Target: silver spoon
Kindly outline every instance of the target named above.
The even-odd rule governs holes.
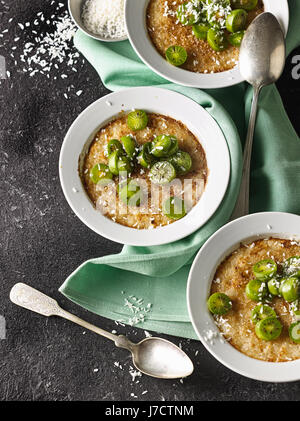
[[[248,129],[244,150],[242,179],[239,194],[234,211],[231,217],[232,220],[249,213],[249,193],[251,157],[254,131],[257,113],[258,100],[261,89],[265,86],[273,83],[278,80],[284,68],[285,60],[285,47],[284,34],[278,21],[273,14],[266,12],[255,18],[248,28],[245,34],[240,48],[239,63],[240,71],[242,75],[253,87],[254,92]]]
[[[151,337],[147,338],[136,344],[132,343],[129,339],[122,335],[115,335],[91,324],[62,309],[54,299],[23,283],[18,283],[11,289],[10,296],[11,301],[16,304],[27,309],[46,316],[57,316],[62,317],[113,341],[117,347],[124,348],[130,351],[133,359],[133,363],[138,370],[147,375],[154,377],[166,379],[172,379],[186,377],[193,373],[194,368],[193,364],[189,357],[178,347],[172,343],[161,338]]]

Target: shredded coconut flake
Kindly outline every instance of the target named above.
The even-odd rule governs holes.
[[[49,79],[58,80],[59,78],[67,80],[72,72],[77,72],[84,62],[80,57],[79,53],[73,45],[72,39],[76,31],[76,27],[71,18],[63,3],[57,3],[52,0],[49,4],[46,17],[42,11],[37,12],[33,17],[32,22],[17,22],[11,23],[9,29],[5,29],[2,34],[2,46],[9,44],[11,37],[11,31],[16,35],[13,42],[16,44],[11,46],[11,56],[14,61],[15,67],[18,67],[31,78],[41,74]],[[69,85],[64,96],[68,100],[71,89],[77,90],[73,85]],[[70,74],[62,74],[60,71],[62,64],[65,69],[70,69]],[[16,55],[20,48],[22,49],[20,54]],[[4,38],[3,33],[9,35]],[[6,75],[9,77],[10,73]]]
[[[124,0],[87,0],[84,5],[82,13],[82,18],[84,25],[88,30],[105,38],[120,38],[126,35],[124,12]]]

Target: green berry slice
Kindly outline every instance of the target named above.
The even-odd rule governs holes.
[[[138,183],[134,180],[130,180],[129,182],[125,183],[125,185],[124,186],[120,188],[119,195],[120,199],[126,204],[130,206],[136,206],[136,207],[140,206],[143,196],[142,191]]]
[[[247,11],[250,11],[256,8],[258,3],[258,0],[231,0],[232,6],[233,8],[238,9],[243,9]]]
[[[182,218],[186,215],[185,204],[183,200],[181,198],[172,196],[164,201],[162,208],[163,212],[168,218],[177,220]]]
[[[245,29],[247,21],[247,12],[243,9],[237,9],[235,10],[234,10],[227,16],[226,21],[226,29],[230,32],[234,33]]]
[[[255,328],[255,332],[258,338],[261,339],[268,341],[277,339],[280,335],[282,331],[282,325],[279,320],[275,317],[268,317],[263,319],[256,323]]]
[[[118,170],[119,174],[122,173],[126,172],[127,173],[131,173],[133,169],[133,165],[131,159],[127,156],[120,155],[122,156],[119,156],[117,167],[118,165]]]
[[[298,344],[300,344],[300,321],[298,321],[296,322],[291,324],[289,328],[289,335],[292,341]]]
[[[161,184],[161,185],[170,183],[176,176],[176,172],[174,167],[170,162],[164,161],[159,161],[161,162],[156,162],[152,167],[149,174],[150,179],[153,183],[157,184]]]
[[[258,279],[254,279],[250,281],[249,281],[246,287],[245,291],[248,298],[254,301],[261,301],[267,296],[268,292],[267,284],[264,282]]]
[[[171,156],[168,160],[174,167],[176,171],[177,175],[184,175],[188,173],[191,170],[192,166],[192,159],[190,155],[187,152],[179,150],[175,154]]]
[[[245,31],[238,31],[238,32],[230,34],[228,37],[228,39],[229,43],[235,47],[239,48],[241,45],[241,43],[245,33]]]
[[[121,153],[123,152],[123,148],[122,145],[119,140],[115,139],[111,139],[108,143],[107,148],[107,152],[109,157],[114,151],[119,151]]]
[[[275,276],[277,272],[277,265],[275,261],[271,259],[266,259],[256,263],[253,267],[253,272],[257,279],[264,280],[270,279],[271,278]]]
[[[129,135],[128,136],[124,136],[120,139],[124,149],[127,155],[131,158],[133,158],[136,154],[136,143],[133,137]]]
[[[200,17],[200,13],[197,8],[195,4],[193,4],[190,2],[183,2],[185,3],[179,5],[176,12],[177,18],[179,22],[183,25],[192,25],[198,22],[198,21]]]
[[[270,306],[263,304],[258,304],[252,311],[251,315],[251,319],[254,324],[255,324],[261,320],[262,320],[268,317],[276,317],[276,312]]]
[[[112,152],[109,157],[109,169],[113,175],[119,175],[120,172],[124,172],[129,173],[132,171],[132,163],[130,159],[126,156],[122,155],[117,149],[116,151]]]
[[[100,163],[98,164],[97,164],[91,169],[90,173],[90,177],[91,181],[95,184],[106,184],[112,180],[113,176],[107,165]]]
[[[284,299],[285,301],[290,302],[296,301],[300,296],[300,282],[298,278],[296,277],[291,277],[289,278],[283,278],[282,282],[280,286],[280,294]]]
[[[155,161],[155,159],[151,153],[152,146],[152,142],[146,142],[142,147],[138,155],[137,160],[140,165],[145,168],[150,168],[151,166]]]
[[[300,278],[300,256],[293,256],[286,260],[283,264],[283,272],[285,276],[299,276]]]
[[[173,155],[178,151],[179,147],[177,138],[174,136],[170,136],[171,138],[171,146],[169,150],[168,155],[171,156]]]
[[[197,39],[203,40],[207,40],[207,34],[210,28],[210,26],[203,24],[196,24],[192,26],[192,29],[193,33]]]
[[[117,175],[119,174],[118,166],[118,162],[119,158],[121,155],[119,150],[114,150],[109,156],[109,170],[110,170],[112,174]]]
[[[213,314],[219,315],[223,315],[227,313],[231,310],[232,306],[232,302],[231,300],[226,294],[217,292],[211,295],[208,300],[207,303],[209,311]]]
[[[226,39],[224,31],[216,29],[210,28],[207,34],[207,40],[211,48],[215,51],[222,51],[226,49],[227,47],[227,39]]]
[[[167,61],[171,64],[175,66],[180,66],[186,62],[187,58],[187,52],[184,47],[180,46],[175,45],[168,47],[165,53]]]
[[[146,128],[148,123],[148,117],[146,112],[142,110],[136,110],[131,112],[130,112],[127,117],[127,124],[130,129],[134,131],[137,131],[142,130]]]
[[[276,296],[280,296],[280,292],[281,280],[280,278],[275,276],[276,277],[274,277],[268,281],[268,289],[271,295]]]
[[[168,156],[169,152],[170,149],[172,145],[172,141],[170,136],[166,135],[159,135],[153,140],[152,145],[151,154],[158,158],[159,158]]]

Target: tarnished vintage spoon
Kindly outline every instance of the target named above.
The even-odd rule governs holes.
[[[249,213],[249,195],[250,173],[251,156],[254,132],[257,113],[258,100],[261,89],[265,86],[273,83],[278,80],[284,68],[285,60],[285,47],[284,34],[278,21],[272,13],[265,12],[255,18],[248,28],[245,34],[240,48],[239,63],[240,71],[245,80],[253,86],[253,98],[247,136],[244,148],[243,167],[242,179],[239,194],[234,211],[231,217],[232,220]]]
[[[132,343],[129,339],[122,335],[116,335],[95,326],[62,309],[54,299],[23,283],[18,283],[11,289],[10,298],[12,302],[20,306],[45,316],[57,316],[62,317],[113,341],[117,347],[124,348],[130,351],[133,359],[133,363],[138,370],[147,375],[154,377],[166,379],[174,379],[189,376],[194,370],[193,364],[189,357],[178,347],[172,343],[161,338],[151,337],[147,338],[136,344]]]

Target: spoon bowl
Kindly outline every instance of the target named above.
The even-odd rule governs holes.
[[[134,346],[132,350],[131,350],[135,367],[144,374],[149,375],[153,377],[170,379],[180,378],[188,376],[192,373],[194,369],[193,364],[189,357],[178,347],[172,343],[162,338],[151,337],[143,340]]]
[[[285,51],[284,34],[278,21],[273,14],[266,12],[256,17],[247,30],[243,39],[241,46],[239,60],[239,65],[240,71],[245,80],[254,86],[266,86],[278,80],[283,70],[285,62]]]

